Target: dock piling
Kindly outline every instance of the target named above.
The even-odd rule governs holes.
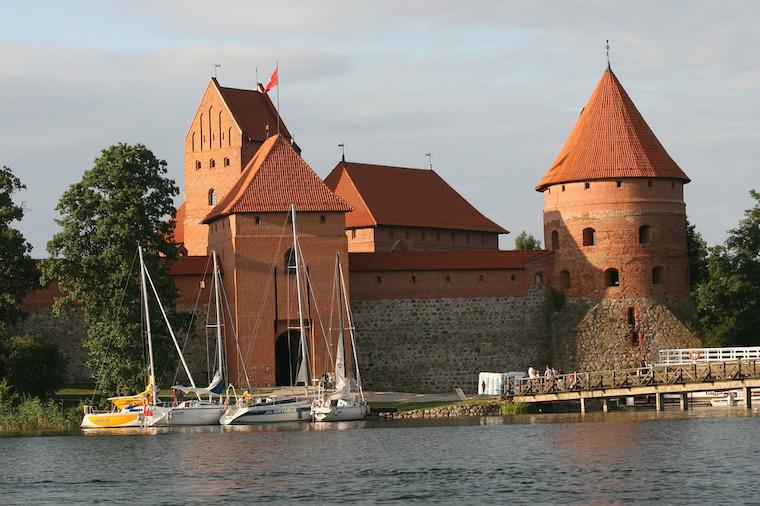
[[[663,394],[658,392],[659,393],[655,393],[656,403],[656,411],[663,411],[664,409],[664,403]]]
[[[688,409],[688,394],[683,392],[680,396],[680,408],[683,412],[684,411]]]
[[[752,388],[748,387],[744,387],[744,393],[745,405],[746,409],[751,410],[752,408]]]

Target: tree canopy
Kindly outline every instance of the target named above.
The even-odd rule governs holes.
[[[744,217],[736,228],[730,230],[725,244],[710,248],[707,263],[707,277],[698,284],[696,291],[696,302],[700,322],[707,344],[715,346],[738,345],[760,345],[760,193],[753,190],[750,195],[756,202],[754,206],[746,211]]]
[[[522,231],[516,236],[515,241],[515,250],[537,250],[541,249],[541,241],[537,239],[532,235],[526,232],[527,231]]]
[[[39,283],[30,254],[32,247],[26,240],[19,230],[13,227],[13,223],[21,220],[24,215],[24,209],[14,201],[14,195],[19,191],[26,188],[10,168],[3,166],[0,170],[0,281],[0,331],[17,322],[22,316],[21,303],[28,290]]]
[[[88,350],[87,364],[104,391],[141,388],[146,380],[145,351],[143,344],[142,307],[140,303],[139,270],[136,261],[136,250],[139,243],[145,250],[145,262],[153,278],[162,301],[171,310],[177,291],[169,272],[169,262],[177,257],[177,248],[172,239],[173,217],[176,212],[172,199],[180,193],[174,181],[166,177],[166,162],[158,159],[143,145],[117,144],[102,151],[91,169],[86,171],[81,181],[72,185],[62,196],[56,208],[60,215],[56,221],[61,228],[48,243],[49,259],[42,263],[43,281],[58,283],[64,296],[56,302],[55,311],[73,309],[81,311],[89,322],[85,345]],[[151,320],[154,331],[154,354],[157,366],[173,370],[166,328],[156,305],[151,311]]]

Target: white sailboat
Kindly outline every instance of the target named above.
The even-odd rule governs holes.
[[[295,384],[304,386],[304,396],[297,395],[257,397],[250,399],[243,397],[238,397],[235,403],[227,408],[219,420],[222,425],[306,421],[311,421],[311,400],[308,395],[308,386],[310,382],[310,377],[306,339],[306,328],[304,320],[304,306],[302,284],[301,254],[298,237],[296,219],[296,207],[294,202],[291,206],[291,216],[293,236],[293,249],[295,257],[296,285],[299,320],[299,364]]]
[[[312,402],[312,417],[319,422],[358,420],[364,419],[369,413],[369,408],[363,393],[356,351],[355,336],[348,295],[345,286],[339,252],[336,256],[336,279],[338,299],[338,318],[339,322],[337,347],[334,372],[335,380],[335,391],[320,390],[320,396]],[[348,323],[348,327],[351,343],[355,376],[355,386],[356,392],[352,392],[351,382],[346,373],[345,361],[345,328],[343,316],[344,309]]]
[[[215,373],[209,385],[203,388],[196,387],[192,378],[186,368],[192,387],[180,386],[171,387],[176,392],[195,395],[196,399],[184,400],[171,407],[163,420],[158,421],[158,425],[218,425],[220,416],[226,411],[221,399],[225,389],[224,372],[224,341],[221,330],[222,324],[222,318],[220,294],[221,278],[216,251],[212,251],[216,322],[213,326],[216,330],[216,343],[217,351],[215,359]],[[178,351],[184,365],[184,359],[178,347]],[[218,400],[212,400],[216,396]]]

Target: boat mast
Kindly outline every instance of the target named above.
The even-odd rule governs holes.
[[[305,329],[303,311],[302,291],[301,282],[301,270],[299,250],[300,250],[298,239],[296,219],[296,206],[294,202],[291,205],[291,216],[293,236],[293,250],[295,257],[296,280],[297,298],[298,303],[300,343],[299,344],[301,360],[296,380],[296,383],[303,382],[305,386],[309,386],[309,368],[305,337]]]
[[[218,357],[219,371],[222,378],[224,378],[223,357],[223,352],[222,350],[223,342],[221,330],[221,321],[222,317],[221,312],[220,289],[219,291],[220,276],[216,251],[212,250],[213,262],[213,269],[215,293],[216,324]]]
[[[345,329],[345,325],[343,317],[343,304],[342,281],[340,266],[340,256],[339,252],[336,252],[336,279],[338,295],[338,310],[339,328],[335,367],[336,387],[339,373],[342,380],[345,380],[346,375],[345,360],[345,338],[344,333]]]
[[[146,325],[148,347],[149,359],[149,382],[151,389],[152,402],[156,404],[156,391],[154,367],[151,329],[149,313],[148,294],[146,286],[145,269],[142,247],[138,244],[138,248],[141,271],[141,289],[144,306]]]
[[[346,315],[348,320],[348,329],[350,333],[352,349],[352,353],[357,384],[362,400],[364,400],[364,396],[363,391],[359,369],[356,349],[356,345],[353,321],[352,320],[349,300],[345,285],[342,267],[339,262],[339,269],[341,286],[344,297],[344,303],[346,311]]]

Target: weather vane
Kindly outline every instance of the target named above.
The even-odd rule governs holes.
[[[432,153],[425,153],[425,155],[428,159],[428,168],[432,170]]]
[[[343,162],[347,161],[345,159],[345,148],[344,143],[337,144],[339,145],[337,146],[340,147],[342,151],[342,155],[341,160]]]
[[[221,64],[215,63],[213,63],[214,75],[215,80],[217,77],[217,69],[221,67]]]
[[[609,40],[606,40],[606,56],[608,65],[608,69],[610,67],[610,63],[609,50],[610,49]]]

